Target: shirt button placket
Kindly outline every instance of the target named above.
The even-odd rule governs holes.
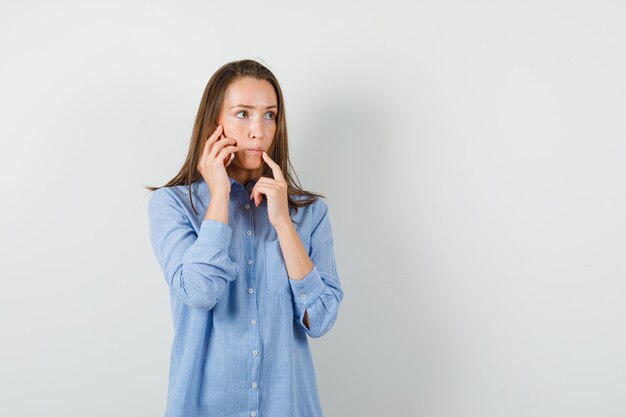
[[[253,343],[250,350],[251,354],[248,360],[251,360],[250,377],[250,399],[249,408],[251,417],[257,417],[259,404],[258,380],[260,373],[259,349],[260,343],[259,329],[257,325],[258,310],[258,306],[255,288],[257,284],[255,277],[255,254],[254,223],[253,219],[254,215],[254,211],[250,210],[251,206],[248,200],[253,184],[246,187],[247,193],[243,193],[242,197],[246,203],[242,201],[248,226],[245,230],[246,236],[245,240],[246,256],[247,273],[249,285],[247,291],[250,297],[248,296],[250,317],[249,316],[250,330],[252,336],[249,340]]]

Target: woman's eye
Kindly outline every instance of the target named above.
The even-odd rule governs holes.
[[[236,113],[236,117],[241,118],[249,117],[247,111],[243,110]],[[267,113],[266,114],[266,118],[271,120],[275,119],[276,116],[274,112],[269,112]]]

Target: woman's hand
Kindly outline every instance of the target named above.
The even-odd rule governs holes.
[[[266,177],[260,177],[253,188],[251,194],[250,199],[254,199],[255,204],[258,208],[262,199],[262,194],[266,194],[268,205],[268,215],[270,223],[275,227],[285,224],[291,224],[291,219],[289,215],[288,204],[288,187],[279,165],[272,160],[265,151],[262,155],[265,162],[271,167],[274,179]]]
[[[222,193],[229,195],[231,187],[226,168],[234,156],[234,152],[239,151],[238,147],[234,145],[237,141],[225,137],[222,133],[224,128],[220,125],[207,140],[204,146],[197,168],[208,185],[211,195],[215,195]]]

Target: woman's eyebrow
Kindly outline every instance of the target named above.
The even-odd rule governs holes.
[[[254,108],[254,106],[247,105],[241,104],[233,106],[232,105],[231,109],[234,108],[238,107],[249,108]],[[265,108],[267,109],[276,108],[277,110],[277,106],[276,105],[272,105]]]

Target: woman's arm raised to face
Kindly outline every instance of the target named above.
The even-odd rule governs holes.
[[[230,179],[225,168],[230,162],[234,154],[239,148],[234,145],[235,140],[223,137],[223,126],[218,126],[205,143],[197,168],[204,180],[207,184],[211,198],[204,219],[209,219],[228,224],[228,210],[230,194]]]

